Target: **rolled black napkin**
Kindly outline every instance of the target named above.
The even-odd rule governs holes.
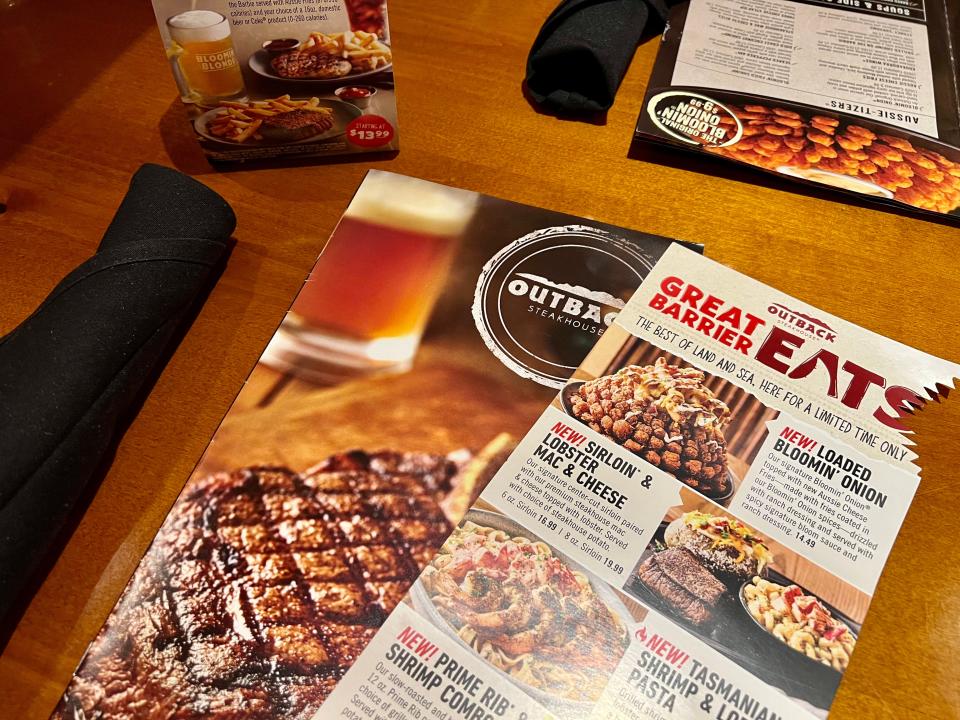
[[[585,114],[605,111],[612,105],[618,88],[641,39],[645,36],[662,30],[668,14],[667,0],[563,0],[547,19],[537,37],[528,56],[526,82],[529,94],[538,103],[551,112]]]
[[[128,191],[94,255],[63,279],[30,317],[0,341],[0,638],[8,634],[21,601],[46,566],[75,507],[122,435],[132,414],[202,299],[221,271],[235,223],[234,212],[220,196],[202,184],[174,170],[146,164],[133,176]]]

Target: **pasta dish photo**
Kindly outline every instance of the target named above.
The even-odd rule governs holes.
[[[434,609],[464,643],[523,687],[532,688],[549,697],[577,703],[596,703],[628,646],[628,634],[620,617],[598,594],[587,574],[556,555],[546,543],[495,527],[478,524],[469,518],[490,517],[492,525],[513,526],[512,522],[491,513],[473,511],[448,539],[420,578]]]

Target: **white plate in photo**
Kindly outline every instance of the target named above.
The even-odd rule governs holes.
[[[784,175],[866,195],[890,199],[894,199],[894,194],[887,189],[873,183],[851,176],[816,168],[797,168],[789,166],[780,166],[775,169]]]
[[[567,699],[530,685],[492,665],[488,665],[535,700],[565,720],[587,720],[596,706],[595,702]],[[571,570],[583,573],[588,579],[597,597],[620,621],[628,633],[633,619],[620,597],[605,583],[557,548],[550,545],[552,554],[560,560]],[[475,652],[457,633],[456,629],[441,615],[420,579],[410,589],[410,598],[416,611],[427,618],[437,627],[463,647]],[[464,517],[463,522],[471,521],[477,525],[501,530],[515,537],[524,537],[534,542],[543,542],[537,535],[524,526],[505,516],[485,510],[471,509]]]
[[[242,143],[225,138],[218,137],[210,133],[207,128],[207,124],[221,113],[222,108],[214,108],[194,119],[194,127],[197,133],[205,139],[225,145],[237,147],[254,147],[302,144],[322,141],[338,137],[345,133],[347,125],[354,119],[362,115],[362,111],[354,105],[343,101],[331,99],[320,99],[318,105],[322,107],[329,107],[333,112],[333,124],[330,129],[318,134],[291,141],[262,139],[258,140],[252,138]]]
[[[392,70],[392,62],[372,70],[357,72],[351,72],[343,76],[332,78],[300,78],[284,77],[277,74],[271,64],[272,56],[266,50],[260,49],[248,57],[248,66],[255,73],[269,79],[295,83],[309,83],[329,86],[333,85],[350,84],[367,79],[385,72]]]

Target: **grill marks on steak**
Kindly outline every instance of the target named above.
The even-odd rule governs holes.
[[[195,481],[178,501],[67,690],[53,717],[114,720],[281,718],[308,718],[315,712],[452,529],[437,501],[450,489],[461,466],[447,457],[418,454],[356,452],[335,456],[302,475],[280,467],[257,467]]]
[[[279,55],[271,61],[271,66],[280,77],[289,78],[315,78],[322,79],[343,77],[351,72],[352,66],[349,60],[324,52],[307,52],[296,50]]]
[[[672,548],[665,551],[651,554],[638,568],[637,576],[652,591],[681,614],[684,618],[697,625],[703,624],[710,619],[713,609],[725,591],[724,585],[699,563],[692,553],[683,548]]]
[[[324,132],[334,125],[329,113],[300,109],[296,109],[287,112],[283,112],[263,119],[263,127],[276,128],[286,130],[298,130],[309,129],[317,133]]]

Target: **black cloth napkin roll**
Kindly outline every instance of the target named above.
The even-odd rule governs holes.
[[[547,19],[533,44],[527,62],[526,85],[530,96],[546,110],[561,114],[585,114],[605,111],[612,105],[621,81],[642,38],[663,29],[668,13],[668,0],[563,0]]]
[[[232,209],[220,196],[202,184],[174,170],[153,164],[139,168],[96,253],[62,280],[33,314],[0,341],[0,638],[7,636],[27,594],[47,567],[76,506],[99,473],[150,385],[223,267],[236,221]]]

